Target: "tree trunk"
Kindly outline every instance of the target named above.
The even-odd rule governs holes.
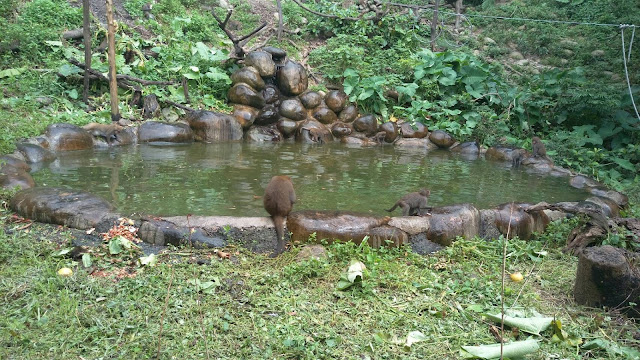
[[[277,39],[279,43],[281,40],[282,35],[283,31],[283,26],[282,9],[281,0],[277,0],[278,20],[278,21]]]
[[[460,23],[461,13],[462,4],[462,0],[456,0],[455,5],[455,11],[457,15],[456,14],[455,24],[454,26],[457,31],[458,27],[459,29]]]
[[[89,70],[91,66],[91,59],[92,55],[91,46],[90,14],[90,0],[83,0],[83,24],[84,52],[84,59],[85,67],[84,78],[83,99],[84,103],[88,105],[88,94],[90,82],[90,77]]]
[[[436,32],[438,20],[438,15],[440,0],[436,0],[435,5],[433,17],[431,24],[431,49],[434,53],[435,51]]]
[[[115,41],[115,21],[113,17],[113,4],[112,0],[106,0],[106,8],[108,28],[108,55],[109,69],[110,91],[111,117],[112,121],[117,121],[120,119],[118,103],[118,97],[117,92],[118,88],[116,76]]]

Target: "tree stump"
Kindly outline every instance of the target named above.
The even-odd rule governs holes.
[[[598,247],[590,247],[583,250],[580,254],[574,289],[574,298],[578,304],[595,307],[600,306],[607,306],[613,308],[629,307],[629,314],[636,317],[640,316],[640,270],[633,265],[622,250],[608,245]],[[635,303],[635,305],[628,304]]]

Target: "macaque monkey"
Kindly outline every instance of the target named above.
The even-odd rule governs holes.
[[[310,128],[309,130],[308,128],[309,135],[309,139],[314,142],[321,144],[324,143],[322,131],[320,129],[314,128]]]
[[[296,200],[296,196],[291,179],[287,176],[273,176],[265,190],[263,201],[265,210],[270,214],[275,225],[277,237],[277,245],[276,250],[273,256],[281,254],[284,250],[284,221],[291,211]]]
[[[403,216],[410,216],[417,215],[419,216],[430,215],[427,211],[427,206],[428,198],[430,194],[430,190],[423,188],[419,192],[415,192],[409,193],[404,196],[394,204],[392,208],[385,211],[391,212],[394,211],[397,207],[401,207],[402,209]]]
[[[540,157],[547,158],[545,145],[544,145],[539,137],[535,136],[532,139],[532,153],[533,157]]]
[[[94,123],[90,123],[82,127],[86,130],[94,137],[101,138],[105,140],[108,145],[112,145],[113,142],[118,140],[118,135],[123,129],[123,127],[117,124],[106,124]]]
[[[512,167],[516,168],[520,166],[522,162],[527,155],[527,154],[526,150],[522,149],[517,149],[513,151],[512,160]]]

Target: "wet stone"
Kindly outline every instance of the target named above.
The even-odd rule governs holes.
[[[279,107],[280,99],[280,92],[279,90],[276,86],[272,85],[267,85],[261,93],[262,97],[263,97],[266,104],[274,104]]]
[[[313,91],[309,91],[299,96],[301,101],[303,105],[306,109],[312,109],[318,107],[322,102],[322,96],[317,92]]]
[[[64,123],[56,123],[48,126],[45,132],[45,135],[48,140],[50,151],[68,151],[89,149],[93,147],[93,137],[84,129],[75,125]]]
[[[279,63],[283,61],[286,58],[287,54],[285,50],[278,48],[270,46],[269,46],[261,48],[263,49],[261,50],[271,54],[274,62]]]
[[[384,141],[388,143],[391,143],[395,141],[398,137],[399,133],[397,124],[394,122],[388,122],[381,124],[379,127],[379,131],[384,132]]]
[[[277,84],[282,93],[291,96],[298,95],[307,90],[308,80],[306,71],[302,65],[292,61],[287,61],[287,63],[277,71]]]
[[[448,133],[446,131],[440,130],[436,130],[432,132],[431,132],[429,136],[429,139],[440,148],[448,149],[446,148],[448,148],[455,143],[455,139]]]
[[[427,138],[404,138],[397,140],[394,144],[395,146],[408,149],[414,149],[428,151],[438,149],[438,147],[434,144]]]
[[[31,170],[31,167],[24,161],[13,156],[9,155],[5,155],[1,157],[0,158],[0,168],[3,168],[9,166],[14,168],[23,170],[27,172]]]
[[[260,76],[264,78],[273,77],[276,73],[276,67],[271,54],[267,52],[263,51],[255,51],[247,54],[245,58],[245,65],[254,67],[259,72]]]
[[[320,106],[315,109],[313,113],[313,117],[319,121],[324,124],[331,124],[337,121],[337,115],[331,110],[327,107]]]
[[[272,124],[278,121],[280,117],[278,111],[274,105],[268,104],[263,107],[258,114],[255,120],[255,124],[263,126]]]
[[[299,99],[295,98],[291,99],[285,100],[281,102],[279,113],[283,116],[289,118],[293,120],[304,120],[307,114],[304,107]]]
[[[512,162],[515,157],[522,156],[528,156],[527,152],[524,149],[512,147],[497,146],[495,147],[488,148],[485,154],[485,158],[488,160],[492,160]]]
[[[59,188],[36,187],[18,192],[10,201],[11,208],[22,216],[36,221],[62,225],[80,229],[88,229],[95,226],[106,218],[115,216],[115,208],[104,200],[89,193]]]
[[[377,132],[378,126],[378,122],[377,118],[373,115],[364,115],[353,121],[354,130],[365,133],[368,136],[372,136]]]
[[[259,113],[258,109],[249,106],[236,104],[232,106],[234,107],[231,115],[238,121],[243,129],[248,129],[254,122],[256,118]]]
[[[147,121],[139,126],[138,137],[140,142],[173,142],[177,143],[193,141],[193,131],[189,125],[181,123],[168,123],[152,121]],[[192,114],[191,116],[195,117],[199,114]],[[197,122],[199,120],[193,120]]]
[[[283,140],[283,136],[275,127],[269,126],[257,126],[253,125],[245,134],[245,140],[249,142],[278,142]]]
[[[459,144],[456,146],[451,148],[450,151],[465,154],[478,155],[480,151],[479,143],[475,142],[466,142],[464,143]]]
[[[342,91],[338,90],[329,91],[325,97],[325,102],[328,108],[337,113],[343,110],[347,103],[348,98],[346,94]]]
[[[357,117],[359,113],[357,107],[354,105],[347,105],[340,113],[338,116],[338,120],[342,122],[348,123],[354,121]]]
[[[422,138],[426,137],[429,133],[427,127],[423,124],[419,122],[416,122],[412,124],[408,122],[403,122],[400,124],[400,128],[403,138]]]
[[[277,129],[282,133],[285,138],[290,138],[288,137],[294,136],[299,124],[295,121],[291,119],[289,119],[285,117],[280,117],[278,120],[277,125]]]
[[[228,96],[229,102],[236,104],[240,104],[250,106],[255,108],[260,109],[265,105],[265,101],[261,94],[257,92],[250,86],[243,83],[239,83],[234,85],[230,88],[228,92]]]
[[[226,114],[216,112],[204,111],[194,111],[186,115],[185,119],[193,131],[193,137],[198,141],[210,142],[231,141],[241,140],[243,137],[242,127],[239,121],[233,116]]]
[[[35,163],[51,161],[55,160],[56,155],[50,151],[38,145],[26,143],[21,143],[16,145],[17,150],[25,159],[26,163]]]
[[[26,189],[31,188],[35,186],[35,182],[29,173],[23,169],[6,165],[1,167],[0,168],[0,188],[7,189],[15,189],[13,188]]]
[[[344,241],[353,240],[357,245],[369,234],[371,229],[384,225],[389,221],[389,217],[377,217],[349,212],[339,211],[317,211],[308,210],[304,211],[298,211],[290,213],[287,219],[287,226],[292,235],[292,241],[308,241],[310,235],[315,233],[317,241],[325,239],[331,243],[335,240]]]
[[[263,90],[265,87],[265,83],[257,69],[251,66],[246,66],[237,71],[231,76],[231,80],[233,84],[244,83],[256,90],[259,91]]]
[[[459,236],[469,239],[479,234],[480,226],[480,215],[478,210],[471,204],[461,204],[442,207],[433,208],[429,217],[430,223],[427,233],[427,239],[444,246],[448,246]]]

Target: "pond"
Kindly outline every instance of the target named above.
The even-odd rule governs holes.
[[[53,162],[34,170],[33,176],[38,186],[52,186],[88,191],[109,201],[123,214],[143,213],[161,216],[196,215],[266,216],[261,197],[265,187],[272,176],[282,174],[292,177],[298,200],[293,210],[348,210],[379,215],[389,215],[383,210],[389,208],[404,194],[425,187],[431,189],[430,206],[440,206],[469,202],[480,208],[489,208],[505,202],[551,202],[584,200],[590,194],[570,186],[566,177],[555,177],[529,173],[522,168],[512,169],[508,163],[472,159],[447,151],[424,151],[388,146],[364,148],[350,148],[338,143],[330,143],[319,146],[294,143],[268,144],[243,143],[181,144],[160,143],[67,152]],[[401,215],[397,209],[394,215]]]

